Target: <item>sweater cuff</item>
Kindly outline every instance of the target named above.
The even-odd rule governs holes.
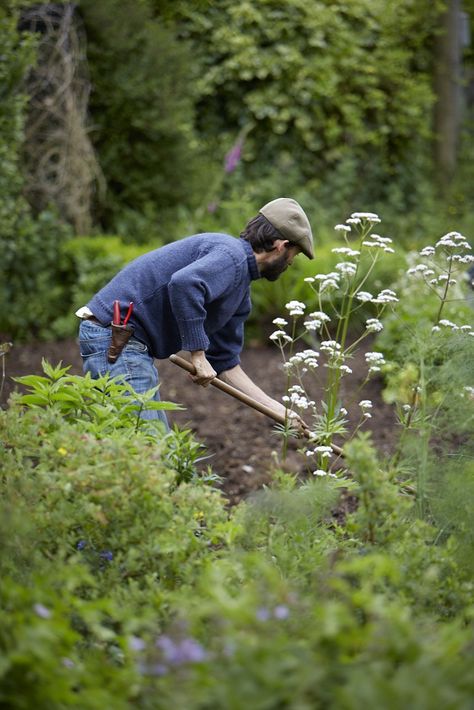
[[[209,346],[210,342],[204,330],[204,321],[201,319],[194,319],[190,320],[184,320],[178,321],[178,325],[181,337],[181,348],[191,352],[199,350],[206,351]]]

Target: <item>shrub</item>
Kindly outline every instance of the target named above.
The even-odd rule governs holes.
[[[91,236],[75,237],[64,244],[61,250],[60,259],[64,297],[60,316],[54,319],[50,328],[51,334],[57,337],[70,337],[76,333],[78,321],[74,314],[77,309],[86,304],[95,293],[101,288],[129,262],[149,249],[155,248],[160,245],[139,246],[125,243],[119,236],[99,235]]]
[[[2,87],[2,99],[0,103],[0,160],[2,167],[0,178],[0,278],[2,285],[0,296],[0,331],[18,339],[24,339],[48,333],[52,320],[61,312],[65,293],[61,280],[62,274],[59,263],[60,245],[70,237],[69,228],[59,222],[56,216],[50,211],[45,211],[34,217],[22,194],[21,154],[23,138],[26,97],[24,91],[24,78],[35,59],[35,41],[32,36],[20,35],[17,30],[18,10],[11,9],[0,13],[0,42],[2,46],[2,59],[0,63],[0,83]]]
[[[91,0],[83,0],[80,7],[87,33],[88,59],[94,91],[91,98],[90,111],[96,128],[93,139],[108,188],[103,205],[98,205],[98,218],[104,228],[119,233],[132,241],[146,242],[157,234],[166,235],[168,242],[174,237],[174,221],[181,205],[195,206],[204,184],[199,173],[197,142],[193,127],[195,86],[194,82],[193,59],[184,41],[177,41],[172,25],[154,20],[148,2],[136,3],[130,0],[105,0],[99,4]]]

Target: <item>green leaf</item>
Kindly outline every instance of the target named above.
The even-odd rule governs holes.
[[[35,387],[40,383],[45,384],[49,384],[50,380],[45,377],[37,375],[27,375],[23,376],[13,377],[12,379],[17,382],[24,385]]]
[[[151,402],[146,402],[144,406],[144,410],[167,410],[169,411],[184,410],[187,408],[182,405],[167,401],[149,401]]]
[[[48,397],[35,394],[25,394],[18,398],[19,403],[24,404],[35,406],[47,406],[49,402]]]

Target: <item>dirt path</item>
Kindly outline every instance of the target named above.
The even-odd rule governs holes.
[[[273,431],[273,422],[212,387],[202,388],[193,384],[185,372],[168,361],[158,361],[158,367],[162,384],[162,398],[178,402],[186,407],[185,411],[171,413],[169,421],[191,428],[199,441],[205,445],[211,458],[206,462],[224,479],[222,487],[232,504],[269,481],[269,469],[281,452],[281,440]],[[3,405],[15,385],[11,377],[26,374],[41,373],[41,358],[45,358],[54,364],[62,360],[63,364],[71,365],[71,374],[82,374],[80,357],[74,339],[50,343],[37,343],[14,347],[7,357],[5,382],[2,398]],[[346,388],[353,388],[355,402],[350,404],[351,391],[344,392],[350,419],[357,418],[357,403],[361,398],[372,399],[376,413],[366,428],[371,430],[376,444],[383,453],[389,452],[395,433],[395,419],[393,409],[382,401],[380,394],[380,381],[374,380],[358,395],[357,389],[365,375],[364,352],[360,351],[350,364],[354,374],[347,379]],[[248,347],[242,356],[242,365],[251,378],[270,395],[278,400],[284,392],[284,376],[279,353],[274,347]],[[295,451],[296,445],[292,441],[285,468],[302,473],[306,472],[307,462]],[[316,383],[310,387],[310,396],[317,401],[321,395]]]

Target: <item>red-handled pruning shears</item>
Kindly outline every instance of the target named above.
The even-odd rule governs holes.
[[[113,306],[113,325],[121,325],[120,301],[115,300]],[[133,302],[130,302],[127,312],[122,325],[125,326],[128,322],[133,310]]]

